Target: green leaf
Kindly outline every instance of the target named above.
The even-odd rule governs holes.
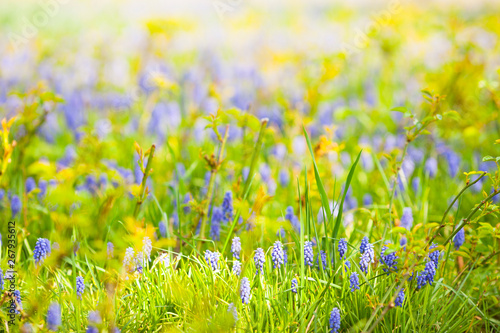
[[[487,155],[488,156],[483,157],[482,161],[484,162],[489,161],[495,160],[495,158],[491,156]],[[498,157],[497,158],[498,160]]]

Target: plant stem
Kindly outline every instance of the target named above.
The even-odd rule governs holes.
[[[242,196],[246,193],[249,186],[250,186],[251,180],[253,176],[258,158],[259,157],[262,144],[264,135],[263,134],[269,120],[268,118],[262,118],[261,121],[261,127],[260,129],[258,138],[254,149],[251,161],[249,172],[242,192],[241,195]]]
[[[137,203],[135,207],[133,216],[136,218],[139,212],[141,206],[145,198],[144,199],[144,194],[146,187],[146,182],[148,177],[150,173],[151,168],[155,150],[155,145],[152,145],[150,149],[150,154],[149,152],[148,160],[141,184],[139,196]]]
[[[208,212],[212,198],[213,191],[215,180],[216,175],[222,162],[225,145],[227,141],[229,125],[227,125],[226,128],[223,140],[222,141],[221,147],[218,158],[214,166],[211,167],[209,184],[208,186],[206,203],[203,212],[202,220],[200,230],[200,237],[205,240],[205,229],[208,216]],[[202,249],[201,248],[202,242],[198,243],[198,250]]]

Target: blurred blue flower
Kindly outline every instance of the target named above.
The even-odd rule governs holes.
[[[237,276],[240,276],[241,272],[242,264],[237,260],[235,260],[233,264],[232,272]]]
[[[453,242],[454,240],[454,244],[455,250],[459,250],[460,247],[464,244],[465,240],[465,233],[464,228],[461,228],[454,237]]]
[[[404,208],[403,209],[403,213],[400,222],[400,226],[403,227],[408,230],[411,230],[413,223],[412,207],[406,207]]]
[[[50,304],[50,305],[47,312],[47,322],[49,330],[53,331],[57,331],[62,322],[61,319],[61,308],[59,304],[55,302],[54,302]]]
[[[77,276],[76,279],[76,293],[79,299],[82,299],[82,295],[84,291],[85,287],[84,280],[82,276]]]
[[[298,282],[296,278],[293,278],[291,281],[291,289],[293,293],[297,293]]]
[[[241,246],[241,242],[239,237],[235,236],[232,241],[231,250],[232,253],[235,258],[240,259]]]
[[[405,295],[404,293],[404,289],[401,289],[398,294],[395,300],[395,306],[402,307],[404,302]]]
[[[225,223],[232,221],[233,217],[233,204],[232,193],[231,191],[227,191],[224,196],[222,204],[222,221]]]
[[[11,208],[12,218],[13,218],[20,212],[22,205],[20,198],[16,195],[12,195],[10,202]]]
[[[26,193],[30,193],[32,191],[36,189],[36,183],[34,179],[35,178],[29,177],[26,180],[25,187]]]

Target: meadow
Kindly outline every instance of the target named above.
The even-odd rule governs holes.
[[[316,1],[273,7],[237,1],[213,1],[183,14],[145,12],[132,1],[79,2],[55,1],[0,6],[0,332],[500,332],[500,149],[500,42],[499,7],[486,1],[473,4],[421,4],[411,1],[348,5]]]

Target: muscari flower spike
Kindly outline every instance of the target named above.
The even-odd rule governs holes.
[[[288,206],[286,210],[285,219],[289,221],[292,225],[298,234],[299,232],[300,234],[300,223],[298,219],[294,214],[293,208],[292,206]]]
[[[25,187],[26,193],[29,193],[36,189],[36,183],[34,179],[35,178],[30,177],[26,179]]]
[[[350,278],[349,277],[351,292],[353,292],[356,290],[360,289],[359,284],[359,277],[357,273],[356,272],[352,272]]]
[[[432,285],[436,272],[436,268],[433,261],[431,260],[426,263],[424,271],[418,273],[417,278],[417,289],[421,289],[423,287],[427,284]]]
[[[293,278],[291,282],[291,288],[292,292],[296,294],[297,292],[298,282],[296,278]]]
[[[107,245],[107,255],[108,259],[112,259],[114,256],[114,244],[112,242],[108,242]]]
[[[211,236],[213,240],[218,241],[220,237],[220,228],[221,222],[223,218],[223,214],[221,208],[217,207],[214,207],[212,211],[211,222],[210,236]]]
[[[236,237],[233,238],[231,247],[231,251],[233,255],[236,259],[240,259],[241,245],[240,238],[236,236]]]
[[[263,274],[263,269],[265,261],[265,254],[263,249],[262,248],[258,248],[255,253],[254,258],[254,260],[256,268],[256,274],[260,273]]]
[[[348,268],[349,269],[351,269],[351,265],[350,261],[346,259],[344,262],[344,268],[347,273]]]
[[[320,249],[320,254],[318,258],[318,267],[319,265],[319,258],[321,258],[321,264],[323,269],[327,268],[327,256],[325,251],[321,250]]]
[[[244,277],[241,281],[240,292],[240,296],[243,304],[249,304],[251,296],[250,282],[249,281],[247,277]]]
[[[84,280],[82,276],[77,276],[76,281],[76,293],[79,299],[82,299],[82,295],[84,291],[85,287],[85,285]]]
[[[347,251],[347,242],[345,238],[341,238],[339,241],[338,246],[338,250],[340,258],[340,259],[344,259],[343,258]]]
[[[367,246],[368,243],[369,245],[369,239],[366,235],[365,238],[364,236],[361,242],[360,247],[359,249],[361,254],[363,254],[364,253]]]
[[[330,315],[329,324],[331,331],[331,332],[336,333],[340,328],[341,322],[341,318],[339,309],[335,307],[332,311]]]
[[[100,324],[101,324],[102,320],[99,312],[97,311],[90,311],[88,315],[88,329],[87,327],[86,333],[99,333],[99,329],[96,326]]]
[[[233,204],[232,193],[231,191],[227,191],[223,199],[222,206],[222,221],[225,223],[232,221],[233,217]]]
[[[387,251],[387,247],[388,246],[384,245],[382,247],[380,261],[385,264],[388,268],[383,268],[384,272],[388,272],[391,270],[397,271],[397,259],[399,259],[399,257],[397,257],[395,252],[390,253],[386,255],[385,254],[386,249]]]
[[[134,252],[133,248],[130,247],[126,249],[125,255],[123,261],[123,265],[127,272],[133,272],[134,269],[132,268],[133,264],[134,256]]]
[[[1,268],[0,269],[0,290],[3,290],[4,288],[4,281],[3,272]]]
[[[13,295],[15,299],[16,305],[15,315],[16,314],[20,314],[20,311],[19,313],[18,309],[22,310],[23,308],[22,304],[21,295],[19,290],[14,290]]]
[[[400,226],[403,227],[408,230],[411,230],[413,223],[413,218],[412,211],[411,207],[407,207],[403,208],[403,213],[400,222]]]
[[[141,251],[137,253],[135,259],[134,258],[135,264],[135,269],[138,273],[142,274],[143,273],[144,261],[144,253]]]
[[[237,260],[235,260],[233,264],[232,272],[237,276],[240,276],[241,272],[242,264]]]
[[[465,235],[464,228],[461,228],[454,237],[453,239],[455,250],[457,250],[458,251],[465,241]]]
[[[53,331],[57,331],[62,322],[61,321],[61,308],[59,304],[55,302],[53,302],[49,307],[47,313],[47,322],[49,330]]]
[[[164,221],[160,221],[158,227],[161,237],[164,238],[166,237],[166,225]]]
[[[313,250],[313,245],[311,241],[306,241],[304,245],[304,260],[306,265],[312,266],[313,264],[313,259],[314,255]]]
[[[395,306],[402,307],[404,302],[405,295],[404,293],[404,289],[401,289],[398,294],[395,300]]]
[[[10,203],[11,207],[11,208],[12,217],[15,217],[20,211],[22,206],[20,198],[16,195],[12,195]]]
[[[431,251],[437,247],[437,244],[433,243],[430,247],[429,249],[430,253],[428,255],[429,259],[433,261],[436,269],[438,268],[438,267],[440,252],[441,251],[437,250]]]
[[[233,303],[231,303],[228,305],[228,309],[227,311],[233,315],[234,320],[235,324],[238,320],[238,315],[237,310]]]
[[[364,252],[361,256],[360,261],[360,269],[366,274],[368,271],[369,264],[374,262],[374,251],[373,246],[370,242],[365,245],[365,249]]]
[[[276,241],[273,246],[272,253],[273,267],[279,269],[283,264],[284,266],[284,252],[282,243],[280,241]]]
[[[50,243],[51,242],[46,239],[42,238],[38,238],[33,251],[33,255],[35,262],[35,266],[40,265],[42,264],[45,258],[49,255],[51,251]]]
[[[150,238],[148,237],[144,237],[143,240],[143,250],[145,257],[149,260],[147,261],[151,261],[151,257],[152,247],[152,242]]]

